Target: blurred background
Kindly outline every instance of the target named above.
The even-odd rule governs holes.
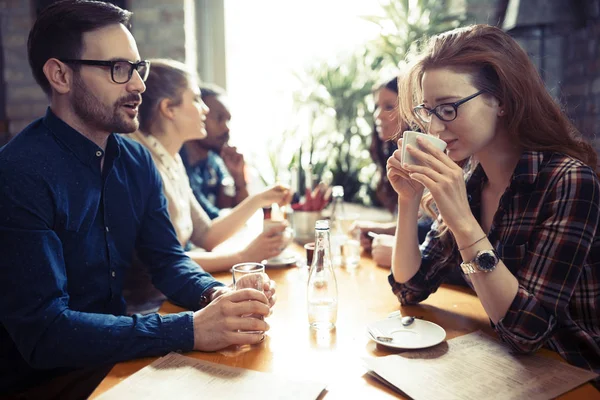
[[[268,185],[294,166],[300,171],[310,163],[316,176],[345,187],[345,200],[367,205],[377,205],[373,194],[375,167],[368,152],[373,125],[372,85],[393,77],[427,37],[452,28],[473,23],[486,23],[499,26],[518,40],[537,65],[550,91],[562,104],[579,129],[600,149],[597,135],[600,131],[600,0],[278,0],[122,0],[112,2],[133,12],[132,31],[137,41],[142,58],[167,57],[182,61],[198,70],[203,81],[215,83],[227,89],[231,114],[231,144],[237,146],[254,172],[254,179]],[[5,144],[25,126],[44,113],[48,101],[31,76],[26,55],[27,36],[36,14],[52,0],[0,0],[0,145]]]

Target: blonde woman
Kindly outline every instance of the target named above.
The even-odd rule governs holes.
[[[287,227],[283,223],[257,236],[250,244],[240,251],[222,252],[211,252],[214,248],[244,226],[245,222],[260,208],[275,203],[282,205],[290,202],[291,194],[287,187],[275,186],[245,199],[227,214],[211,221],[194,196],[182,161],[178,153],[185,141],[206,137],[204,122],[209,109],[202,100],[197,77],[183,64],[173,60],[155,59],[150,61],[152,66],[146,82],[146,90],[142,95],[142,103],[140,107],[140,130],[130,135],[149,150],[163,180],[163,191],[168,202],[168,211],[179,241],[188,250],[187,254],[205,270],[211,272],[227,270],[234,264],[244,261],[259,262],[279,254],[284,244],[283,230]],[[136,304],[145,309],[150,303],[159,303],[161,297],[149,287],[143,270],[139,268],[132,272],[127,289],[130,311],[141,312]],[[155,308],[159,304],[150,304],[150,309]]]

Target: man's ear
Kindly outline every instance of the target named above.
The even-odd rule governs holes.
[[[173,119],[175,115],[173,101],[168,98],[164,98],[159,102],[158,106],[158,110],[161,115],[168,119]]]
[[[60,61],[55,58],[49,58],[43,66],[43,72],[53,90],[54,90],[60,94],[66,94],[72,89],[73,79],[73,70]]]

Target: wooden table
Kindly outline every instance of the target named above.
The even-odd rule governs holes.
[[[420,305],[400,307],[387,282],[389,269],[376,266],[369,256],[362,256],[360,266],[356,270],[336,269],[339,295],[337,327],[329,333],[317,333],[309,328],[306,303],[306,284],[308,272],[306,267],[288,267],[277,269],[268,269],[268,273],[277,284],[278,301],[268,321],[271,327],[264,342],[258,345],[233,348],[214,353],[190,352],[186,356],[236,367],[280,374],[301,379],[312,379],[329,383],[325,399],[348,399],[352,398],[385,399],[402,397],[366,374],[361,364],[361,357],[368,357],[389,355],[400,351],[380,346],[367,338],[366,327],[369,323],[384,318],[391,312],[401,308],[403,314],[418,316],[438,324],[447,331],[447,340],[478,330],[493,334],[482,306],[472,291],[457,286],[444,286]],[[152,362],[156,358],[144,358],[117,364],[93,394],[94,398]],[[563,399],[600,399],[600,393],[589,383],[559,397]],[[183,310],[167,302],[160,311],[166,313]],[[231,283],[231,274],[219,273],[214,276],[225,283]],[[300,255],[304,256],[303,248],[295,244],[291,248]],[[557,354],[541,350],[553,357],[559,358]]]

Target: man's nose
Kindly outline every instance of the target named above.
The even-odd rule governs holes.
[[[131,78],[127,84],[128,85],[127,90],[131,92],[136,92],[141,94],[141,93],[145,92],[146,88],[145,82],[142,79],[136,68],[133,72],[133,73]]]

